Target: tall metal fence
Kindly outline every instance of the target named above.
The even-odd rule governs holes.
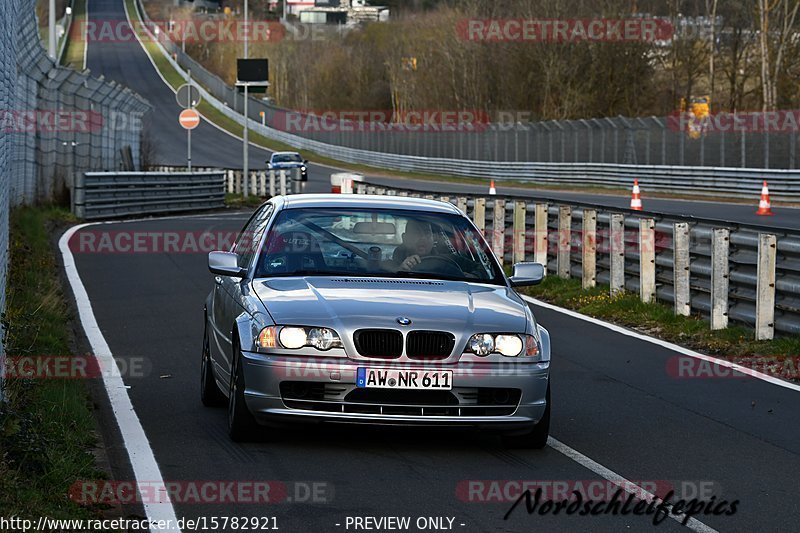
[[[17,10],[18,0],[0,2],[0,109],[10,109],[15,95],[15,87],[17,74],[16,63],[16,38],[17,18],[15,14]],[[5,311],[5,293],[9,247],[9,197],[12,151],[12,142],[8,135],[2,134],[0,138],[0,313]],[[0,403],[4,397],[3,387],[4,361],[5,320],[0,320]]]
[[[40,202],[67,201],[74,171],[82,172],[94,170],[133,170],[139,167],[143,117],[151,109],[146,100],[118,84],[91,77],[87,71],[82,73],[56,66],[46,55],[38,34],[33,0],[15,0],[11,6],[4,0],[4,8],[9,9],[16,3],[18,8],[6,18],[16,18],[16,60],[5,64],[16,65],[18,72],[15,95],[3,110],[5,132],[10,132],[14,146],[10,179],[10,202],[11,206]]]
[[[359,110],[331,111],[332,118],[322,112],[317,116],[280,108],[262,99],[251,97],[248,106],[248,117],[270,128],[322,143],[372,152],[445,159],[516,162],[587,163],[791,169],[800,167],[797,155],[800,112],[782,112],[767,118],[757,113],[710,115],[701,129],[690,132],[688,115],[635,118],[624,117],[532,122],[523,118],[531,115],[524,110],[510,110],[499,114],[499,122],[485,123],[479,110],[469,115],[474,119],[447,121],[432,113],[423,113],[422,120],[429,118],[436,123],[424,129],[419,126],[386,128],[338,118]],[[163,31],[156,38],[183,69],[190,69],[193,78],[233,111],[244,114],[244,96],[208,70],[182,50],[181,44],[170,40],[169,32]],[[140,13],[149,24],[153,24],[137,0]]]
[[[5,310],[5,293],[9,252],[9,211],[13,206],[52,202],[67,203],[74,171],[129,169],[138,168],[144,115],[151,109],[146,100],[117,84],[90,77],[88,72],[81,73],[57,66],[46,54],[40,39],[35,12],[35,0],[1,0],[0,8],[0,311]],[[0,324],[0,399],[2,399],[3,356],[4,327]]]

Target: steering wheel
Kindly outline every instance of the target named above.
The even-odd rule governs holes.
[[[450,274],[456,276],[464,276],[464,271],[456,261],[450,257],[439,255],[429,255],[420,258],[420,262],[413,266],[410,270],[413,272],[424,272],[446,274]]]

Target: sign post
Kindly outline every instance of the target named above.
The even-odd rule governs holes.
[[[191,83],[191,73],[189,70],[189,82],[180,86],[176,93],[176,100],[179,106],[185,109],[179,116],[179,122],[187,131],[187,161],[189,172],[192,168],[191,157],[191,130],[197,127],[200,121],[199,114],[194,110],[195,106],[199,104],[201,100],[199,89]]]
[[[179,116],[179,122],[182,127],[187,130],[187,157],[189,172],[192,168],[191,151],[191,130],[197,127],[200,122],[200,117],[196,110],[190,108],[182,111]]]
[[[245,59],[237,59],[237,78],[236,87],[243,88],[244,94],[244,102],[243,155],[243,176],[244,182],[243,193],[244,197],[248,197],[250,184],[249,167],[249,129],[248,124],[249,116],[248,112],[249,90],[252,86],[257,91],[265,92],[269,85],[268,78],[268,59],[251,59],[247,58],[247,52],[245,47]]]

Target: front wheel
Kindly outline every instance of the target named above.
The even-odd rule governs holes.
[[[539,422],[533,425],[530,431],[522,434],[508,435],[504,436],[504,442],[507,447],[512,448],[541,449],[546,447],[549,435],[549,431],[551,410],[551,402],[550,385],[548,381],[548,386],[546,392],[546,407],[543,415]]]
[[[257,429],[257,424],[254,417],[245,404],[244,393],[245,388],[244,375],[241,362],[241,356],[237,353],[239,348],[234,345],[236,349],[234,353],[229,389],[228,404],[228,429],[230,438],[236,442],[243,442],[252,439]]]

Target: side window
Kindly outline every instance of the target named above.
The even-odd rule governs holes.
[[[239,266],[246,269],[250,264],[256,252],[266,227],[274,210],[273,204],[267,204],[258,212],[253,216],[239,236],[233,250],[239,257]]]

